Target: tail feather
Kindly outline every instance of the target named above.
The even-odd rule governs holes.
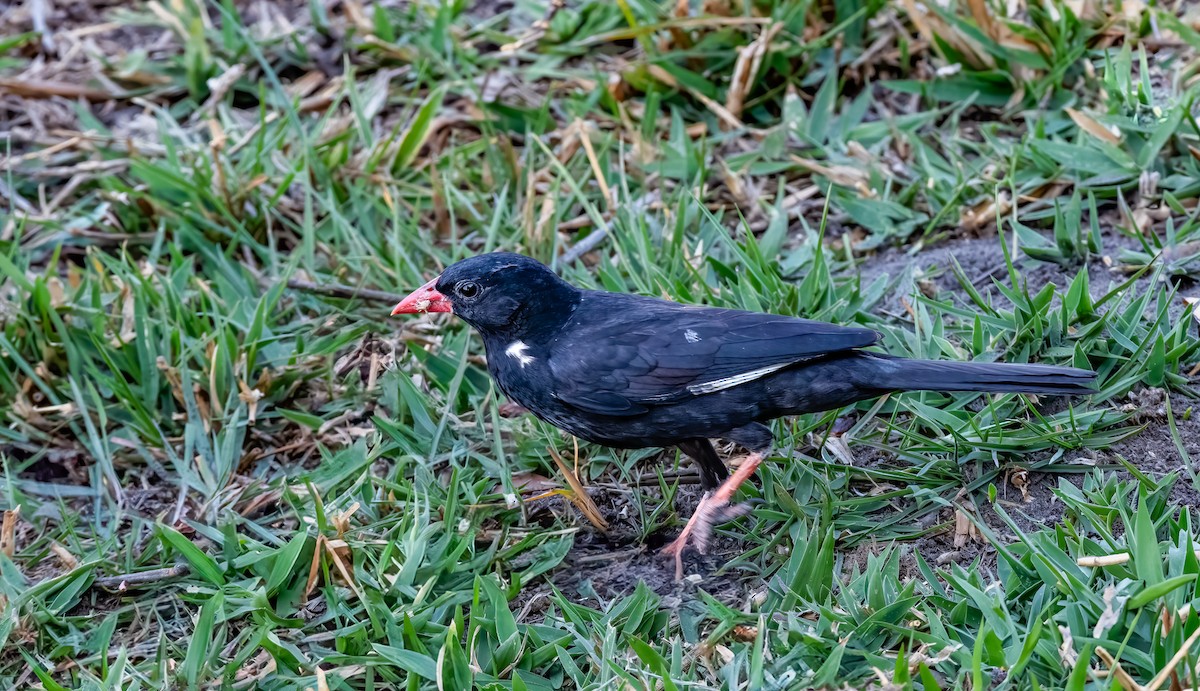
[[[912,360],[882,356],[879,370],[883,387],[895,390],[971,391],[975,392],[1044,394],[1053,395],[1080,395],[1094,392],[1095,372],[1076,368],[1036,364],[961,362],[954,361]]]

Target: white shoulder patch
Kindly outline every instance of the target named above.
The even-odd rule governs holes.
[[[788,366],[794,363],[781,363],[711,381],[687,386],[688,391],[694,395],[699,395],[711,393],[740,385],[762,377]]]
[[[687,329],[684,333],[685,340],[689,343],[694,343],[698,342],[702,340],[699,334],[695,330],[691,329]]]
[[[527,354],[528,346],[522,341],[518,340],[509,345],[505,351],[507,355],[517,360],[522,368],[531,363],[534,362],[535,358]]]

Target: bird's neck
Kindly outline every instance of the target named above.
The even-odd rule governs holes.
[[[547,381],[550,372],[548,364],[553,342],[560,334],[580,303],[579,291],[562,294],[557,300],[539,300],[534,309],[520,309],[513,313],[512,318],[504,329],[481,331],[486,349],[489,370],[500,389],[507,397],[540,416],[552,394],[550,386],[531,385],[531,382]]]
[[[508,324],[494,334],[497,343],[509,343],[520,340],[532,347],[545,347],[559,334],[580,303],[582,296],[578,290],[568,284],[560,283],[549,285],[546,292],[542,293],[536,301],[523,305],[512,314]]]

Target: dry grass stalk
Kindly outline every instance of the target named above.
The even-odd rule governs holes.
[[[563,460],[556,450],[550,446],[549,453],[570,486],[572,491],[568,497],[584,515],[593,526],[602,531],[608,531],[607,522],[587,492],[584,486],[576,474]]]
[[[12,509],[4,511],[3,516],[2,523],[0,523],[0,552],[11,559],[14,555],[16,550],[15,539],[15,531],[20,512],[20,505]]]
[[[764,29],[752,43],[738,49],[738,57],[734,67],[726,100],[725,108],[735,118],[740,118],[745,104],[745,99],[756,78],[771,41],[783,26],[777,22]]]

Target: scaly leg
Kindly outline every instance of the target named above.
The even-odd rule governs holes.
[[[747,504],[732,505],[730,501],[739,486],[751,477],[764,458],[763,452],[756,452],[747,456],[732,475],[727,478],[716,490],[703,496],[695,511],[676,540],[662,549],[663,554],[674,556],[676,568],[676,581],[683,578],[682,554],[690,540],[701,554],[705,553],[715,525],[726,522],[749,512],[750,508]]]

